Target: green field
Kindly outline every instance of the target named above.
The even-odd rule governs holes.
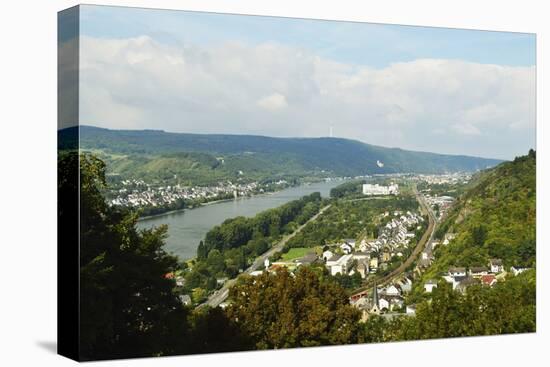
[[[311,252],[314,252],[314,249],[310,248],[300,247],[296,248],[292,248],[286,253],[282,255],[281,260],[284,261],[292,261],[292,260],[300,258]]]

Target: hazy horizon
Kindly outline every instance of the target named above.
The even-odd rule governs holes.
[[[261,134],[231,133],[218,133],[214,132],[210,133],[198,132],[190,132],[182,131],[178,132],[152,128],[139,129],[127,128],[129,129],[119,128],[112,128],[102,127],[95,125],[83,124],[78,127],[85,127],[103,129],[114,131],[136,131],[143,132],[147,131],[156,132],[161,132],[169,134],[203,135],[234,136],[246,136],[279,139],[341,139],[359,142],[365,144],[378,147],[392,149],[398,149],[415,152],[426,153],[430,153],[442,155],[467,156],[477,158],[490,159],[506,161],[510,160],[487,156],[478,156],[462,153],[454,153],[436,152],[424,150],[411,149],[407,149],[397,146],[389,146],[363,141],[356,139],[347,137],[327,136],[276,136]],[[61,130],[77,127],[75,125],[60,129]],[[518,155],[525,155],[529,152],[527,151]],[[535,149],[535,146],[529,149]]]

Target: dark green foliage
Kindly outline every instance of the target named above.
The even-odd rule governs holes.
[[[178,199],[172,203],[161,206],[149,206],[143,207],[139,209],[140,217],[154,216],[157,215],[173,211],[181,210],[187,207],[186,202],[182,199]]]
[[[300,199],[289,202],[279,207],[262,212],[252,218],[239,217],[228,219],[218,226],[216,226],[206,234],[204,245],[208,253],[215,248],[221,251],[246,245],[249,241],[253,240],[253,234],[256,238],[269,237],[276,237],[285,231],[285,226],[294,221],[299,224],[302,224],[318,212],[321,199],[320,193],[313,193]]]
[[[350,306],[346,292],[333,281],[325,280],[307,267],[302,267],[293,278],[288,272],[281,270],[274,274],[265,273],[260,276],[243,280],[240,284],[231,289],[230,295],[232,303],[227,310],[228,319],[234,320],[238,328],[252,339],[255,349],[283,348],[346,344],[358,342],[359,320],[360,315],[359,311]]]
[[[204,260],[207,258],[208,254],[208,252],[205,246],[203,241],[201,240],[198,246],[197,251],[197,258],[200,260]]]
[[[188,339],[190,353],[201,353],[224,352],[250,350],[255,348],[249,337],[240,330],[237,324],[233,320],[228,318],[225,312],[220,308],[204,308],[206,309],[195,310],[190,317],[190,333],[193,337]]]
[[[441,238],[447,233],[456,233],[456,238],[447,246],[437,246],[435,253],[436,259],[430,268],[424,273],[422,282],[437,277],[451,266],[486,266],[491,258],[502,259],[505,267],[536,267],[536,154],[532,152],[527,155],[480,173],[472,181],[461,195],[443,223],[437,226],[436,237]],[[417,291],[422,293],[422,287],[417,287]]]
[[[138,215],[130,212],[115,210],[106,205],[100,192],[105,183],[105,166],[103,162],[91,155],[86,154],[79,156],[75,152],[60,156],[60,167],[64,167],[64,161],[79,159],[80,165],[81,236],[80,249],[80,351],[82,359],[101,359],[174,354],[183,349],[187,334],[186,319],[187,311],[181,305],[173,293],[174,282],[164,277],[166,273],[172,271],[177,265],[176,259],[166,254],[162,248],[166,231],[165,227],[149,230],[137,231],[135,225]],[[60,169],[60,175],[69,174]],[[67,181],[60,179],[61,186]]]
[[[74,184],[67,178],[80,164],[81,201],[80,286],[80,357],[84,360],[89,360],[216,352],[251,349],[253,346],[221,309],[207,309],[193,312],[181,305],[174,291],[174,281],[164,276],[179,267],[175,258],[165,253],[163,249],[166,226],[148,230],[136,230],[137,213],[107,207],[100,193],[105,184],[105,164],[92,155],[67,152],[60,155],[59,167],[61,192],[72,192],[76,187],[66,187]],[[211,276],[202,277],[200,262],[187,280],[197,286],[211,287],[217,280]],[[213,268],[220,266],[220,255],[213,252],[208,255],[208,261]]]
[[[362,185],[367,182],[364,180],[352,180],[352,181],[344,183],[335,187],[330,190],[330,197],[335,198],[341,198],[348,195],[353,194],[362,194]]]
[[[352,275],[338,273],[334,276],[333,277],[334,281],[340,285],[343,288],[347,290],[353,290],[359,288],[362,284],[362,280],[361,275],[357,272],[356,272]]]
[[[485,265],[490,258],[501,258],[506,266],[514,266],[531,267],[535,265],[536,223],[536,157],[534,151],[526,156],[516,158],[513,162],[507,162],[480,174],[460,198],[455,207],[440,227],[437,234],[441,237],[446,231],[456,233],[457,237],[449,246],[440,248],[437,254],[437,264],[470,266]]]
[[[376,238],[378,235],[378,226],[383,223],[377,223],[376,218],[385,211],[404,210],[409,210],[413,211],[418,208],[418,204],[413,196],[409,196],[351,201],[340,200],[333,203],[330,209],[326,212],[314,222],[310,223],[299,233],[287,243],[286,249],[294,247],[310,247],[321,246],[347,238],[351,238],[356,239],[360,236],[365,236],[369,238]]]
[[[472,244],[475,246],[479,247],[483,246],[487,237],[487,231],[484,225],[478,225],[473,227],[472,226],[471,232],[472,240]]]

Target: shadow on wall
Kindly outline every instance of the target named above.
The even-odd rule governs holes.
[[[36,344],[47,351],[52,353],[57,354],[57,342],[55,341],[37,341]]]

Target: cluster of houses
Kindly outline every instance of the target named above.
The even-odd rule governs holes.
[[[502,279],[505,274],[503,263],[501,259],[490,259],[489,263],[485,266],[474,266],[467,269],[464,267],[450,267],[447,272],[442,277],[447,283],[451,284],[453,289],[458,291],[464,293],[469,286],[476,284],[480,284],[491,287],[498,282],[499,279]],[[437,287],[437,281],[432,279],[427,281],[424,285],[425,292],[430,293]],[[516,275],[528,269],[526,268],[521,268],[511,267],[511,272]]]
[[[420,215],[407,211],[405,214],[400,211],[396,211],[392,213],[386,212],[382,216],[387,217],[393,214],[393,217],[384,226],[379,229],[378,237],[373,240],[362,240],[359,246],[359,250],[370,255],[374,253],[378,255],[374,257],[371,256],[370,269],[370,273],[376,273],[379,268],[385,269],[385,268],[392,258],[396,257],[400,258],[404,256],[404,252],[409,246],[412,240],[415,236],[414,229],[418,229],[420,224],[424,220]]]
[[[435,185],[440,184],[450,184],[467,183],[471,178],[471,173],[461,172],[445,174],[433,174],[429,175],[421,174],[416,177],[419,181],[423,181],[429,184]]]
[[[362,239],[360,243],[354,239],[345,239],[337,243],[328,244],[320,257],[312,251],[300,258],[289,261],[277,261],[265,264],[265,268],[269,271],[282,267],[292,270],[302,265],[309,265],[317,261],[323,261],[331,275],[352,275],[357,272],[364,280],[370,274],[376,273],[380,269],[385,269],[393,258],[404,256],[404,250],[409,246],[411,239],[416,235],[409,230],[418,228],[419,223],[424,220],[420,215],[410,212],[394,211],[393,213],[385,212],[381,217],[391,217],[379,230],[378,237],[373,240]],[[250,275],[259,275],[262,271],[257,271]]]
[[[257,182],[253,182],[244,184],[237,184],[229,181],[225,182],[221,182],[214,186],[196,186],[192,187],[177,185],[170,185],[154,187],[141,180],[125,180],[121,182],[122,187],[111,191],[111,198],[108,203],[113,206],[136,207],[160,207],[171,204],[180,200],[204,200],[208,201],[215,200],[219,198],[226,198],[229,194],[235,197],[248,196],[256,192],[260,193],[264,191]],[[281,186],[287,182],[280,182]]]
[[[415,305],[405,305],[404,297],[412,290],[413,278],[413,273],[408,273],[397,280],[384,287],[378,287],[375,283],[371,292],[360,293],[350,297],[350,304],[361,310],[363,314],[362,319],[364,321],[371,315],[381,315],[388,318],[394,317],[400,315],[413,315],[417,312]],[[446,273],[441,278],[451,284],[454,290],[464,293],[469,286],[476,284],[480,284],[491,287],[506,275],[502,260],[498,259],[491,259],[486,266],[478,266],[467,269],[464,267],[450,267]],[[438,285],[437,280],[432,279],[424,283],[424,292],[431,293]],[[525,268],[510,267],[510,271],[515,275],[519,274],[529,269]]]
[[[433,209],[431,210],[437,211],[436,215],[438,215],[437,219],[441,219],[448,211],[451,206],[455,200],[455,198],[448,196],[432,196],[429,194],[425,194],[424,196],[428,205]]]
[[[373,287],[371,296],[367,296],[352,298],[350,300],[351,305],[361,310],[363,314],[362,318],[364,322],[371,314],[379,315],[383,314],[389,316],[398,312],[411,314],[414,313],[414,307],[406,307],[405,305],[404,296],[412,291],[412,280],[407,276],[403,276],[398,280],[384,287],[379,287],[375,284]]]
[[[379,233],[377,238],[373,240],[368,240],[364,239],[359,243],[354,239],[345,239],[338,243],[328,245],[328,249],[323,252],[322,257],[325,265],[332,275],[341,274],[347,274],[351,275],[355,272],[359,273],[364,280],[369,274],[377,272],[379,268],[385,269],[390,261],[395,257],[400,257],[404,256],[404,251],[410,244],[411,240],[416,235],[409,229],[417,228],[418,224],[425,219],[417,214],[408,211],[404,213],[400,211],[394,211],[392,217],[383,227],[379,228]],[[387,211],[382,217],[389,217],[391,214]]]
[[[367,277],[371,268],[371,257],[369,253],[358,250],[356,240],[348,239],[339,244],[330,246],[338,248],[344,253],[342,254],[338,254],[329,249],[324,251],[321,258],[324,260],[325,264],[331,275],[342,274],[347,274],[352,275],[356,271],[360,274],[363,279]],[[354,264],[356,265],[354,269],[352,269]]]

